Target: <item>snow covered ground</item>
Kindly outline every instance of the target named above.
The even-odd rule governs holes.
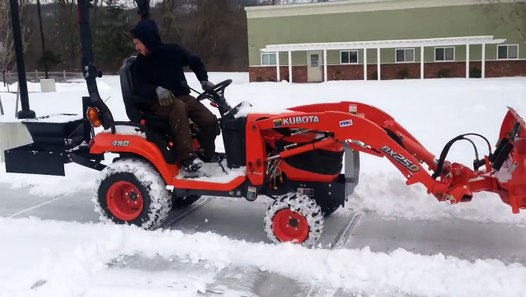
[[[365,228],[370,221],[381,220],[408,230],[405,235],[423,243],[431,240],[424,235],[444,226],[457,226],[460,235],[464,224],[472,227],[464,239],[487,244],[492,241],[476,240],[490,234],[506,236],[506,232],[516,232],[525,239],[526,214],[513,215],[510,208],[494,194],[477,194],[471,203],[452,206],[438,202],[420,186],[405,186],[403,176],[386,160],[362,154],[360,183],[346,208],[338,211],[334,220],[360,214],[359,228],[342,248],[323,244],[311,250],[291,245],[275,245],[260,237],[238,236],[239,228],[227,228],[224,222],[224,232],[202,226],[213,225],[220,213],[222,221],[228,222],[230,210],[238,216],[250,207],[261,224],[249,230],[263,229],[262,221],[268,200],[264,198],[253,203],[226,200],[225,204],[237,206],[231,208],[221,207],[221,202],[212,198],[195,215],[204,214],[199,224],[194,220],[177,222],[168,229],[148,232],[129,227],[99,224],[88,202],[98,173],[73,164],[66,165],[66,177],[6,174],[4,166],[0,166],[0,296],[263,296],[262,291],[249,286],[221,287],[226,274],[230,276],[229,282],[251,283],[250,278],[261,273],[272,276],[268,286],[287,281],[326,288],[319,296],[353,295],[380,296],[526,296],[526,272],[524,252],[506,255],[505,259],[477,259],[447,246],[444,256],[439,248],[419,253],[404,249],[391,229]],[[252,103],[254,111],[280,111],[292,106],[318,102],[359,101],[379,107],[394,117],[432,152],[439,154],[444,144],[457,135],[468,132],[482,133],[494,145],[507,107],[512,106],[521,114],[526,115],[526,78],[510,78],[478,80],[459,79],[378,81],[336,81],[318,84],[248,83],[247,73],[211,73],[213,83],[231,77],[234,81],[225,94],[232,105],[246,100]],[[57,93],[40,93],[38,85],[29,85],[31,108],[40,116],[61,113],[81,113],[80,97],[87,94],[83,81],[57,85]],[[126,120],[118,77],[108,76],[99,80],[99,90],[117,119]],[[470,165],[474,156],[471,144],[462,142],[454,145],[447,159]],[[14,120],[15,96],[0,85],[0,95],[6,114],[0,121]],[[268,296],[315,296],[301,291],[282,291]],[[391,245],[384,253],[375,247],[380,239]],[[514,253],[513,242],[507,248],[495,246],[504,253]],[[196,88],[198,84],[193,75],[188,75],[190,84]],[[410,227],[412,223],[422,227],[418,232]],[[454,245],[465,246],[460,237]],[[477,141],[483,154],[486,145]],[[223,148],[218,137],[218,147]]]

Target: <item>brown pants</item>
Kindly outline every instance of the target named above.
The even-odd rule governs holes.
[[[175,149],[179,160],[195,156],[191,132],[188,118],[190,119],[199,127],[199,132],[197,136],[205,157],[211,156],[215,151],[215,139],[218,129],[218,122],[216,116],[200,102],[190,95],[178,96],[176,101],[169,106],[161,106],[157,103],[150,108],[154,115],[162,119],[167,119],[175,140]]]

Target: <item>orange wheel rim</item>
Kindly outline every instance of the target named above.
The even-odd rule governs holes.
[[[124,181],[120,181],[113,184],[109,189],[106,197],[107,207],[114,216],[123,221],[131,221],[140,216],[144,206],[144,201],[143,196],[138,188],[130,182]]]
[[[273,231],[277,239],[283,242],[292,242],[301,243],[305,241],[308,237],[309,233],[309,226],[306,217],[300,213],[289,209],[284,209],[277,212],[273,218]]]

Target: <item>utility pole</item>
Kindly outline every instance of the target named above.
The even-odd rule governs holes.
[[[48,64],[46,52],[44,35],[42,22],[41,11],[41,7],[40,0],[37,0],[37,8],[39,21],[40,35],[41,39],[42,51],[45,75],[45,79],[49,79],[48,72]]]
[[[19,17],[19,13],[18,0],[10,0],[10,5],[12,24],[13,36],[15,45],[16,57],[17,68],[19,81],[18,83],[20,90],[22,109],[18,113],[18,118],[21,119],[35,118],[36,116],[34,111],[30,110],[26,76],[23,52],[23,48],[20,25]]]

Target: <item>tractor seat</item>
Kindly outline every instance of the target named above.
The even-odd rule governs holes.
[[[131,122],[145,126],[145,127],[165,134],[170,131],[168,122],[144,111],[146,107],[135,104],[141,100],[137,100],[138,95],[135,92],[132,74],[132,65],[136,58],[135,55],[124,60],[123,65],[120,70],[120,75],[121,89],[127,115]],[[190,126],[193,134],[198,133],[198,126],[190,120]],[[136,118],[138,114],[141,117]]]
[[[163,128],[158,126],[162,120],[158,119],[156,120],[154,116],[147,116],[144,112],[146,106],[140,106],[135,102],[140,102],[139,96],[137,95],[135,91],[132,73],[132,66],[134,61],[136,57],[132,56],[124,60],[122,66],[120,70],[120,77],[121,89],[125,106],[126,113],[131,122],[138,124],[140,124],[143,119],[143,114],[147,117],[146,119],[148,123],[145,125],[149,126],[152,122],[152,128]]]
[[[120,72],[120,77],[121,89],[127,115],[131,122],[142,126],[147,133],[147,135],[151,135],[153,137],[147,137],[149,141],[156,142],[159,146],[163,146],[159,142],[162,138],[167,143],[174,142],[168,121],[159,118],[145,111],[146,107],[135,103],[141,101],[137,99],[138,96],[135,91],[132,73],[132,65],[136,58],[135,55],[124,60]],[[193,137],[195,138],[199,130],[196,124],[190,120],[190,126]],[[140,115],[138,119],[136,115]]]

